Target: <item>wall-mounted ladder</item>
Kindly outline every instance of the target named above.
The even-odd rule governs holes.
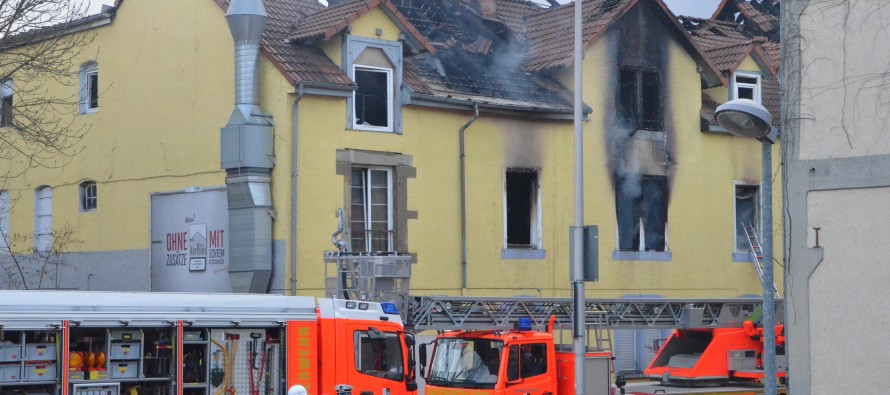
[[[406,325],[418,331],[427,330],[494,330],[511,329],[520,318],[530,318],[534,327],[545,328],[552,315],[557,325],[570,325],[572,320],[573,300],[568,298],[489,298],[435,296],[413,297],[406,315]],[[755,315],[755,310],[762,305],[762,299],[587,299],[584,305],[586,326],[615,329],[700,328],[736,327]],[[782,317],[783,301],[776,300],[777,317]]]
[[[743,228],[750,247],[754,265],[761,283],[764,283],[764,267],[762,246],[756,231],[753,225],[743,225]],[[778,298],[779,296],[775,283],[773,283],[772,286],[775,297]]]

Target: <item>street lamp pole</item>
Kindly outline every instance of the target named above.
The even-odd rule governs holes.
[[[764,387],[765,395],[773,395],[777,393],[776,375],[775,318],[775,294],[773,262],[773,226],[772,203],[772,142],[765,138],[762,141],[762,164],[761,211],[763,279],[762,283],[763,301],[763,326],[764,334],[763,338],[764,348],[763,362],[764,374]]]
[[[763,355],[764,395],[775,395],[777,391],[776,380],[775,313],[775,291],[773,269],[773,226],[772,203],[772,145],[776,138],[777,131],[772,126],[772,115],[759,103],[746,99],[736,99],[719,106],[715,114],[716,121],[729,132],[737,136],[760,139],[762,143],[761,216],[761,248],[763,268],[762,288],[763,298],[762,317],[764,350]]]
[[[584,217],[583,186],[583,169],[582,88],[582,0],[575,0],[574,5],[574,170],[574,225],[572,229],[573,244],[572,265],[572,295],[574,303],[573,310],[573,340],[575,388],[575,395],[585,395],[584,359],[586,348],[584,322],[585,324],[583,262],[583,221]]]

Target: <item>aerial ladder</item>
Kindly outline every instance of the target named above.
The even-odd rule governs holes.
[[[762,245],[753,224],[749,224],[747,225],[743,224],[743,229],[750,247],[754,265],[761,283],[764,283],[764,269]],[[775,298],[779,298],[779,296],[775,282],[772,286]]]

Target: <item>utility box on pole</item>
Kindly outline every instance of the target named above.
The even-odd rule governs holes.
[[[583,227],[583,256],[582,260],[583,268],[583,281],[588,282],[594,282],[598,281],[598,225],[589,225]],[[570,226],[570,263],[574,258],[574,240],[571,236],[572,230]]]

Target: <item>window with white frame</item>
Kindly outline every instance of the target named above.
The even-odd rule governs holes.
[[[347,99],[347,127],[354,130],[386,132],[401,134],[401,96],[398,88],[402,86],[403,45],[402,41],[392,41],[380,39],[347,35],[343,53],[342,66],[357,87]]]
[[[12,125],[13,117],[13,79],[7,79],[0,82],[0,127],[7,127]]]
[[[751,246],[747,234],[754,234],[759,227],[759,186],[755,185],[751,185],[735,184],[735,250],[738,252],[751,252]],[[745,227],[748,227],[747,232]]]
[[[382,131],[389,132],[393,131],[392,123],[393,91],[392,70],[379,67],[356,65],[354,69],[355,82],[357,86],[353,99],[353,116],[355,129]]]
[[[761,102],[761,75],[754,73],[737,72],[733,74],[733,95],[732,99],[749,99],[759,103]]]
[[[97,189],[97,185],[95,181],[85,181],[80,184],[79,192],[80,202],[80,212],[91,212],[96,210],[98,205]]]
[[[98,111],[99,90],[98,83],[98,66],[96,62],[88,62],[82,66],[79,74],[80,86],[80,114],[94,113]]]
[[[350,232],[352,252],[393,251],[393,211],[392,170],[387,168],[353,168],[351,172],[350,201]]]
[[[35,251],[49,251],[52,246],[52,189],[48,186],[43,186],[35,189],[35,214],[34,237],[34,247]]]
[[[541,221],[539,175],[539,169],[513,168],[508,168],[505,175],[504,212],[505,242],[507,248],[516,248],[541,249]]]
[[[10,212],[10,205],[9,192],[5,190],[0,190],[0,254],[9,253],[9,248],[10,226],[9,222]]]
[[[626,175],[616,175],[616,214],[618,222],[618,251],[667,251],[668,180],[666,176],[628,174]]]

